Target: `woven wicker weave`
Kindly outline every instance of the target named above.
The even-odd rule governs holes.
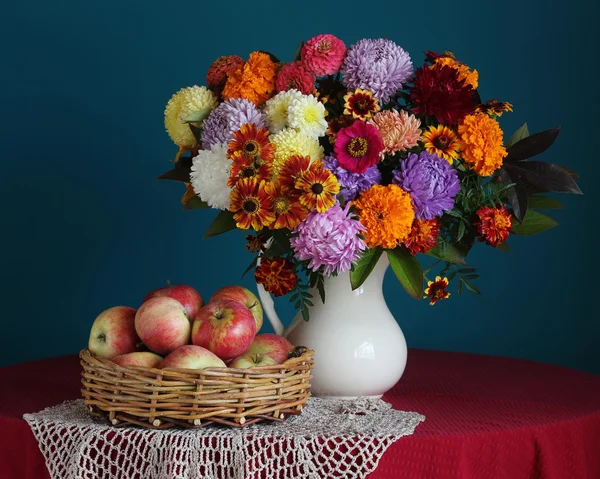
[[[80,352],[82,371],[82,394],[85,404],[93,414],[105,417],[115,426],[134,424],[145,428],[162,429],[174,427],[197,428],[212,423],[241,427],[263,421],[283,421],[289,414],[299,414],[310,395],[310,382],[314,351],[306,350],[298,357],[292,358],[281,364],[255,367],[250,369],[208,368],[200,370],[180,369],[161,369],[137,367],[123,367],[91,353],[86,349]]]

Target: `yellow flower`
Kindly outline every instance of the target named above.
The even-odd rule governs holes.
[[[310,137],[306,134],[290,128],[286,128],[271,136],[270,137],[271,144],[275,146],[275,151],[273,159],[273,168],[276,175],[287,159],[293,156],[309,156],[311,162],[324,158],[324,149],[319,143],[318,139]]]
[[[503,132],[496,120],[483,113],[475,113],[464,117],[458,127],[459,139],[459,145],[464,161],[480,176],[490,176],[503,165],[503,159],[508,155],[503,145]]]
[[[435,64],[447,66],[457,70],[458,74],[458,78],[465,84],[471,85],[474,91],[478,88],[478,74],[477,70],[472,70],[466,65],[458,61],[451,57],[447,56],[443,56],[438,58],[435,62]]]
[[[173,142],[181,147],[191,148],[196,145],[196,140],[189,126],[185,121],[192,113],[197,114],[199,123],[208,116],[211,111],[217,106],[217,100],[213,93],[205,87],[194,86],[184,88],[175,93],[166,105],[165,112],[164,122],[166,130]]]

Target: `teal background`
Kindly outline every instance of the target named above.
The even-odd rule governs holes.
[[[111,305],[138,306],[145,293],[167,281],[192,284],[206,297],[222,285],[239,283],[252,287],[251,277],[239,278],[250,259],[239,232],[203,241],[202,236],[215,213],[210,211],[181,211],[182,184],[155,180],[170,167],[176,148],[163,130],[163,109],[170,96],[181,87],[204,83],[205,71],[215,58],[226,53],[246,56],[255,49],[269,50],[284,60],[290,60],[298,43],[318,33],[333,32],[349,45],[364,37],[393,39],[411,54],[415,64],[422,64],[424,50],[453,50],[460,59],[479,71],[481,97],[511,101],[516,111],[502,117],[501,124],[508,135],[526,121],[534,132],[562,124],[564,130],[553,148],[542,158],[578,170],[585,197],[562,196],[566,209],[552,214],[562,225],[536,237],[510,238],[511,251],[508,255],[479,244],[468,260],[480,270],[483,296],[455,295],[434,307],[410,299],[389,273],[384,292],[412,347],[474,352],[528,358],[600,373],[597,339],[600,331],[596,305],[598,293],[595,224],[598,220],[597,87],[598,5],[578,0],[553,4],[545,1],[461,2],[362,2],[267,2],[53,1],[4,2],[0,19],[1,70],[0,79],[0,159],[1,258],[0,299],[1,336],[0,365],[77,352],[87,344],[89,329],[96,315]],[[287,322],[292,318],[289,306],[281,303]]]

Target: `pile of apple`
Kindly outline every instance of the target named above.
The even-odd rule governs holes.
[[[262,307],[257,297],[249,290],[240,286],[227,286],[217,290],[205,306],[201,295],[193,288],[186,285],[174,285],[154,290],[147,295],[138,310],[123,306],[116,306],[101,313],[95,320],[92,326],[88,346],[90,352],[124,366],[200,369],[211,367],[250,368],[256,366],[282,364],[296,348],[286,339],[274,334],[257,334],[263,323]]]

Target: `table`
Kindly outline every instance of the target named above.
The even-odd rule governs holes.
[[[417,428],[414,435],[400,439],[390,447],[369,479],[417,478],[422,479],[532,479],[600,479],[600,377],[566,368],[528,361],[488,356],[420,350],[410,350],[406,372],[401,380],[384,398],[397,409],[416,411],[426,416],[426,421]],[[79,365],[77,356],[67,356],[11,366],[0,370],[0,479],[41,479],[49,477],[35,439],[21,415],[79,397]]]

